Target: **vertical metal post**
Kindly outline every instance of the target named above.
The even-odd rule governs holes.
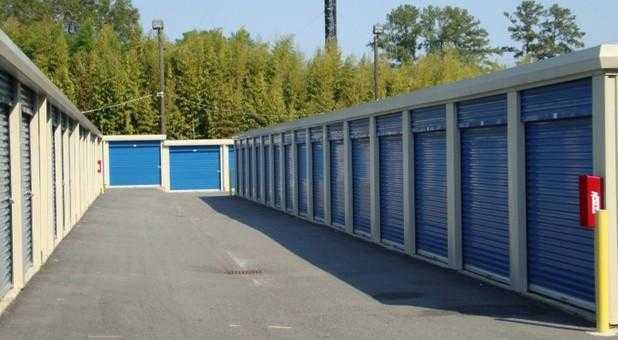
[[[415,176],[414,171],[414,141],[411,129],[411,112],[407,110],[403,112],[402,119],[403,156],[403,186],[404,230],[404,248],[406,253],[412,255],[416,253],[415,226],[414,196],[415,194],[414,180]]]
[[[508,149],[508,173],[509,219],[510,263],[511,285],[515,291],[524,292],[527,290],[527,282],[526,277],[527,273],[526,264],[527,266],[526,227],[525,168],[525,137],[524,125],[520,118],[520,114],[518,93],[514,91],[507,94],[507,103],[508,117],[507,121]]]
[[[164,101],[165,85],[165,76],[164,57],[163,34],[164,25],[162,20],[153,20],[152,24],[152,28],[157,31],[158,40],[159,60],[159,67],[160,89],[159,93],[157,95],[159,98],[160,124],[161,134],[166,135],[165,99]]]
[[[454,269],[461,269],[463,264],[462,257],[461,222],[461,184],[460,173],[461,169],[460,162],[460,132],[457,123],[457,112],[455,103],[448,103],[446,112],[447,126],[447,203],[448,237],[448,257],[449,266]]]
[[[606,334],[610,332],[609,310],[609,238],[608,215],[607,210],[602,210],[597,213],[597,220],[595,234],[595,252],[596,304],[596,320],[597,332],[601,334]]]
[[[374,79],[374,99],[377,100],[379,99],[379,54],[378,45],[379,35],[383,33],[383,27],[377,24],[373,26],[373,33],[374,37],[373,41],[374,63],[373,71],[374,71],[373,77]]]

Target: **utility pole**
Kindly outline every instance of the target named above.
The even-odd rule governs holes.
[[[373,26],[373,33],[374,37],[373,41],[374,57],[374,99],[377,100],[379,99],[379,61],[378,44],[379,36],[383,33],[383,29],[382,25],[377,24]]]
[[[324,3],[325,27],[325,42],[328,47],[330,42],[337,43],[337,25],[336,4],[336,0],[325,0]]]
[[[166,133],[165,101],[164,97],[165,89],[165,74],[164,57],[163,34],[164,24],[162,20],[152,20],[152,28],[157,31],[158,39],[159,57],[160,79],[160,91],[156,94],[159,98],[160,124],[160,128],[161,134],[165,135]]]

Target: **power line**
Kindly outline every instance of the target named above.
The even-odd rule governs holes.
[[[82,114],[90,113],[98,111],[116,107],[122,106],[127,104],[145,99],[153,96],[154,95],[151,94],[136,98],[123,102],[106,106],[99,108],[86,111],[82,111]]]

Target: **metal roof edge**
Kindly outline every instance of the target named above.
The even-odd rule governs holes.
[[[106,135],[102,137],[104,141],[157,141],[162,141],[166,139],[166,135]]]
[[[167,140],[163,142],[163,146],[195,146],[206,145],[204,146],[211,145],[233,145],[234,143],[233,139],[198,139],[196,140]]]
[[[486,75],[445,85],[436,86],[372,102],[366,103],[327,113],[321,113],[314,116],[303,118],[269,127],[250,130],[232,137],[236,139],[253,137],[265,134],[278,133],[294,129],[305,128],[322,124],[376,114],[400,111],[412,108],[429,106],[462,98],[493,92],[505,91],[512,88],[523,87],[550,80],[607,69],[618,69],[618,45],[604,44],[565,55],[529,64],[517,66]]]
[[[51,80],[46,76],[43,73],[4,32],[0,29],[0,63],[13,77],[39,94],[45,94],[49,103],[55,106],[85,127],[99,136],[103,136],[98,128],[81,113],[81,112]]]

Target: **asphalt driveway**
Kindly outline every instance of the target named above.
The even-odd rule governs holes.
[[[195,193],[170,194],[155,190],[118,190],[109,191],[101,196],[12,305],[0,318],[0,339],[263,339],[278,338],[301,339],[329,338],[338,339],[503,339],[586,338],[592,324],[537,302],[453,272],[384,249],[322,226],[315,225],[237,198]]]

